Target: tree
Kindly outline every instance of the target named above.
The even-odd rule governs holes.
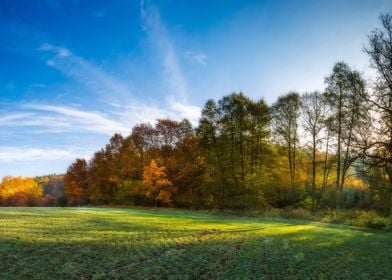
[[[250,124],[249,108],[252,101],[241,92],[238,94],[234,93],[224,97],[219,102],[219,106],[221,129],[220,133],[223,142],[228,150],[228,162],[230,167],[234,185],[238,186],[239,181],[244,182],[247,170],[246,157],[246,139],[249,132]]]
[[[209,201],[217,207],[228,208],[250,206],[251,202],[247,199],[254,193],[259,193],[261,189],[261,177],[265,175],[260,171],[264,157],[267,153],[266,143],[265,142],[269,135],[270,110],[263,100],[255,102],[240,92],[225,96],[217,102],[213,100],[208,100],[203,109],[197,133],[200,140],[200,145],[205,155],[205,160],[206,164],[205,173],[206,186],[209,185],[208,190],[210,197]]]
[[[172,169],[174,170],[172,178],[169,179],[178,189],[174,198],[177,206],[185,207],[189,206],[196,207],[200,207],[202,204],[204,199],[205,183],[204,177],[206,169],[205,157],[201,148],[199,139],[192,133],[191,133],[177,143],[174,153],[174,160],[172,164]]]
[[[291,186],[293,194],[295,194],[295,190],[294,187],[295,183],[296,167],[296,156],[297,148],[299,140],[298,133],[298,122],[300,114],[300,98],[299,93],[291,92],[286,95],[279,97],[276,103],[272,106],[273,116],[273,124],[275,133],[279,142],[283,143],[287,150],[287,153],[289,169]]]
[[[67,198],[68,203],[72,205],[83,205],[89,203],[89,192],[88,188],[87,177],[88,169],[86,160],[82,159],[76,159],[74,163],[71,164],[68,168],[65,176],[64,177],[64,192]]]
[[[31,178],[15,177],[5,176],[0,185],[0,200],[3,205],[8,205],[21,206],[34,205],[38,204],[43,195],[43,191],[42,189],[35,180]]]
[[[138,179],[142,181],[143,173],[143,169],[146,164],[150,162],[147,156],[147,151],[152,149],[157,146],[156,140],[156,136],[157,132],[151,124],[147,123],[145,124],[139,124],[133,127],[130,137],[134,147],[136,148],[138,152],[137,156],[138,160]]]
[[[349,170],[355,161],[359,159],[361,155],[359,147],[360,137],[362,133],[368,126],[369,117],[367,113],[367,93],[365,89],[365,82],[359,72],[352,70],[345,62],[338,62],[335,65],[330,76],[325,79],[327,86],[324,96],[329,108],[331,115],[328,121],[330,131],[334,134],[336,142],[336,190],[338,194],[336,202],[338,208],[341,193]]]
[[[265,163],[263,161],[267,153],[268,146],[266,142],[270,135],[270,126],[271,116],[270,109],[267,105],[264,100],[260,100],[255,102],[250,103],[248,109],[250,116],[250,147],[249,151],[250,155],[250,173],[255,174],[258,169]]]
[[[159,167],[155,160],[151,160],[149,165],[145,166],[143,174],[143,185],[146,190],[146,196],[153,201],[154,206],[157,206],[158,201],[159,202],[165,205],[170,204],[172,200],[172,196],[177,190],[167,178],[165,171],[165,166]]]
[[[365,154],[367,158],[367,164],[372,168],[381,168],[386,173],[389,180],[390,212],[392,218],[392,15],[390,14],[380,14],[381,28],[376,29],[370,34],[368,46],[363,50],[369,55],[373,68],[377,70],[378,76],[375,85],[372,98],[369,100],[373,105],[378,124],[379,124],[375,129],[376,138],[367,142],[365,146]]]
[[[302,117],[304,130],[310,134],[310,145],[312,166],[311,170],[312,176],[312,210],[315,206],[316,194],[316,179],[317,159],[316,154],[318,150],[319,145],[322,141],[321,133],[325,126],[325,119],[326,109],[323,101],[322,94],[318,92],[314,92],[312,93],[307,93],[302,96],[301,106],[302,112]]]

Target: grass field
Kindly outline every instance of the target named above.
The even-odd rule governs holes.
[[[392,279],[392,233],[364,231],[343,226],[294,221],[245,218],[182,211],[127,209],[61,208],[0,208],[0,279],[250,279]]]

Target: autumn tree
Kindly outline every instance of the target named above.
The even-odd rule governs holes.
[[[137,153],[136,157],[138,158],[138,179],[142,181],[143,174],[143,170],[144,166],[150,162],[150,160],[148,156],[148,152],[156,148],[157,146],[157,136],[156,138],[157,133],[154,127],[148,123],[143,124],[138,124],[133,127],[130,137],[131,140],[138,153]],[[154,153],[153,157],[157,157]]]
[[[64,190],[67,200],[70,205],[83,205],[89,203],[89,192],[87,178],[88,168],[86,160],[82,159],[76,159],[74,163],[69,166],[66,173],[64,177]]]
[[[144,167],[143,176],[143,185],[146,191],[146,196],[153,201],[154,206],[157,206],[159,202],[164,205],[169,205],[172,201],[172,195],[178,190],[173,185],[167,178],[165,171],[165,167],[163,166],[159,167],[155,160],[151,160],[150,164]]]
[[[43,195],[43,191],[42,189],[35,180],[31,178],[15,177],[5,176],[0,185],[0,200],[3,206],[4,205],[25,206],[30,205],[30,206],[38,204]]]

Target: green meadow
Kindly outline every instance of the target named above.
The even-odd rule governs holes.
[[[226,216],[187,211],[99,208],[0,208],[0,279],[7,279],[392,279],[392,233],[369,231],[338,225],[331,225],[301,221]]]

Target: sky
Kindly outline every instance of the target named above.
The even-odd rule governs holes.
[[[241,91],[253,99],[263,99],[270,105],[281,95],[293,90],[301,93],[325,89],[324,79],[337,61],[344,61],[367,77],[373,77],[368,58],[363,52],[367,37],[373,29],[379,26],[378,17],[380,13],[392,12],[392,1],[386,0],[265,0],[193,0],[96,1],[70,0],[0,0],[0,176],[33,176],[65,172],[70,163],[77,157],[90,158],[94,152],[103,147],[114,133],[128,135],[135,124],[147,122],[153,123],[157,118],[188,119],[197,124],[201,109],[208,98],[218,99],[227,94]]]

